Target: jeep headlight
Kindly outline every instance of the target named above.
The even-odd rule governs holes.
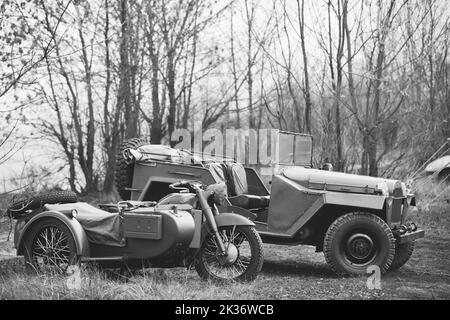
[[[378,183],[374,189],[382,195],[387,196],[389,195],[389,189],[386,183],[384,182],[380,183]]]

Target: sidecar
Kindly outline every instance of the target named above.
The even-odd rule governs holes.
[[[62,257],[67,257],[66,253],[69,253],[70,260],[80,257],[82,261],[97,261],[102,264],[112,266],[127,261],[128,264],[139,263],[143,261],[161,263],[174,266],[182,265],[183,261],[176,259],[185,256],[185,251],[199,247],[199,236],[194,237],[196,231],[194,219],[190,212],[179,209],[175,215],[172,209],[166,208],[144,207],[122,212],[108,212],[82,202],[74,203],[46,204],[36,212],[18,220],[15,232],[15,243],[18,255],[24,255],[26,259],[31,255],[33,250],[39,253],[43,253],[47,250],[59,250]],[[40,241],[36,243],[32,239],[37,237]],[[164,256],[170,254],[170,259]]]
[[[46,200],[34,201],[46,204],[40,205],[36,204],[32,210],[17,210],[14,242],[17,249],[17,255],[23,255],[29,268],[44,269],[48,266],[57,266],[61,269],[77,262],[95,262],[104,267],[113,267],[126,266],[131,269],[147,267],[175,267],[188,266],[192,264],[208,232],[201,209],[196,211],[192,198],[183,204],[172,205],[149,202],[122,202],[117,205],[102,205],[98,208],[83,202],[77,202],[70,192],[59,192],[50,197],[46,194]],[[252,222],[241,216],[226,213],[216,217],[216,223],[219,228],[223,226],[254,226]]]
[[[167,184],[180,179],[199,180],[206,184],[224,182],[228,188],[227,197],[218,209],[223,212],[233,212],[251,219],[264,242],[285,245],[313,245],[319,253],[323,250],[327,262],[337,274],[347,275],[366,274],[368,266],[377,265],[384,272],[397,269],[406,263],[412,254],[415,240],[424,236],[424,232],[408,219],[408,209],[415,204],[415,198],[401,181],[344,173],[312,168],[312,136],[300,134],[282,133],[287,139],[280,144],[280,153],[287,158],[273,166],[269,191],[255,170],[229,159],[188,158],[184,152],[161,146],[148,146],[143,140],[135,139],[125,143],[119,155],[116,178],[117,188],[123,198],[142,201],[158,200],[167,194]],[[134,155],[127,157],[128,149],[136,151]],[[282,145],[288,149],[281,151]]]

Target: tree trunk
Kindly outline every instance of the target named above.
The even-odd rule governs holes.
[[[155,46],[155,27],[154,14],[150,5],[148,8],[149,30],[147,35],[147,39],[149,43],[149,53],[151,65],[151,87],[152,109],[152,116],[150,132],[152,144],[160,144],[163,135],[162,128],[162,119],[160,102],[159,97],[159,54]]]
[[[117,101],[118,108],[122,109],[124,113],[125,129],[124,135],[126,140],[127,139],[135,137],[137,130],[132,108],[131,98],[130,77],[129,48],[129,37],[130,39],[128,24],[128,0],[120,0],[120,9],[121,39],[119,51],[120,51],[120,59],[119,72],[120,76],[119,89],[119,93]]]
[[[386,16],[381,23],[378,39],[378,50],[376,62],[374,85],[374,93],[373,108],[372,125],[369,132],[367,150],[369,169],[369,176],[378,176],[377,146],[379,137],[379,123],[381,98],[382,82],[385,58],[385,42],[392,22],[391,19],[396,0],[392,0]],[[378,6],[381,13],[381,5]]]
[[[245,0],[246,13],[247,19],[247,43],[248,47],[247,56],[247,74],[248,96],[248,101],[249,123],[249,127],[250,129],[255,127],[254,115],[253,106],[253,76],[252,69],[253,65],[252,52],[252,39],[254,10],[253,3],[251,8],[249,8],[248,0]]]
[[[88,110],[88,119],[86,139],[86,161],[81,163],[80,164],[86,181],[85,192],[89,193],[97,191],[93,169],[95,142],[95,130],[94,105],[92,93],[92,80],[91,67],[88,56],[82,28],[82,23],[81,20],[78,30],[82,48],[82,57],[84,69],[84,79],[86,87]]]
[[[167,65],[167,87],[169,102],[169,113],[167,118],[168,128],[168,134],[170,139],[175,129],[175,123],[177,106],[177,102],[175,90],[175,78],[176,74],[174,62],[174,53],[171,48],[168,53],[167,60],[168,58]],[[176,145],[176,141],[171,141],[171,146]]]
[[[305,25],[304,16],[304,10],[305,0],[302,0],[301,5],[299,0],[297,0],[297,6],[299,23],[300,35],[302,51],[303,59],[304,81],[305,87],[304,89],[305,107],[304,128],[307,133],[311,133],[311,116],[312,104],[310,90],[309,77],[308,64],[308,60],[306,52],[306,44],[304,30]]]
[[[105,0],[105,29],[104,33],[105,53],[106,82],[105,87],[105,92],[103,116],[104,120],[104,149],[106,154],[105,177],[103,188],[103,192],[110,195],[114,189],[114,178],[118,139],[118,127],[116,124],[117,119],[113,119],[113,125],[111,125],[110,118],[109,104],[111,83],[112,85],[111,76],[110,42],[109,35],[109,30],[110,26],[109,19],[109,7],[108,0]]]
[[[238,129],[241,127],[240,114],[240,110],[238,96],[238,80],[236,62],[235,50],[234,39],[234,16],[233,7],[231,7],[230,28],[231,36],[230,47],[231,53],[232,71],[233,77],[234,95],[233,95],[236,113],[236,126]],[[229,115],[229,111],[227,108],[227,112]]]

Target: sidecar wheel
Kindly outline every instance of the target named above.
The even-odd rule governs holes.
[[[54,272],[58,273],[65,272],[69,266],[77,263],[77,258],[75,241],[69,229],[59,220],[52,218],[44,218],[35,222],[25,236],[24,243],[24,252],[26,267],[31,270],[39,272]]]
[[[210,234],[207,235],[197,256],[197,262],[195,265],[196,270],[202,279],[217,281],[251,281],[255,279],[262,268],[263,260],[263,251],[261,238],[254,227],[244,226],[227,226],[219,228],[219,232],[228,251],[228,255],[224,256],[219,254],[219,249],[214,235]]]

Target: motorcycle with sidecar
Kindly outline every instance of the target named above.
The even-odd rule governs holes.
[[[194,267],[201,278],[220,281],[235,280],[251,281],[255,279],[261,269],[263,261],[262,241],[255,229],[255,224],[245,217],[232,213],[219,213],[216,204],[222,201],[221,197],[223,185],[217,184],[206,186],[199,182],[191,181],[180,181],[170,184],[170,188],[180,192],[168,195],[159,202],[145,201],[122,201],[115,205],[102,205],[98,208],[83,202],[78,202],[76,195],[70,192],[54,192],[36,196],[13,203],[7,211],[17,222],[15,227],[14,240],[18,255],[24,255],[26,264],[29,268],[40,271],[53,270],[64,271],[71,265],[81,262],[95,262],[106,268],[125,266],[130,269],[153,267]]]

